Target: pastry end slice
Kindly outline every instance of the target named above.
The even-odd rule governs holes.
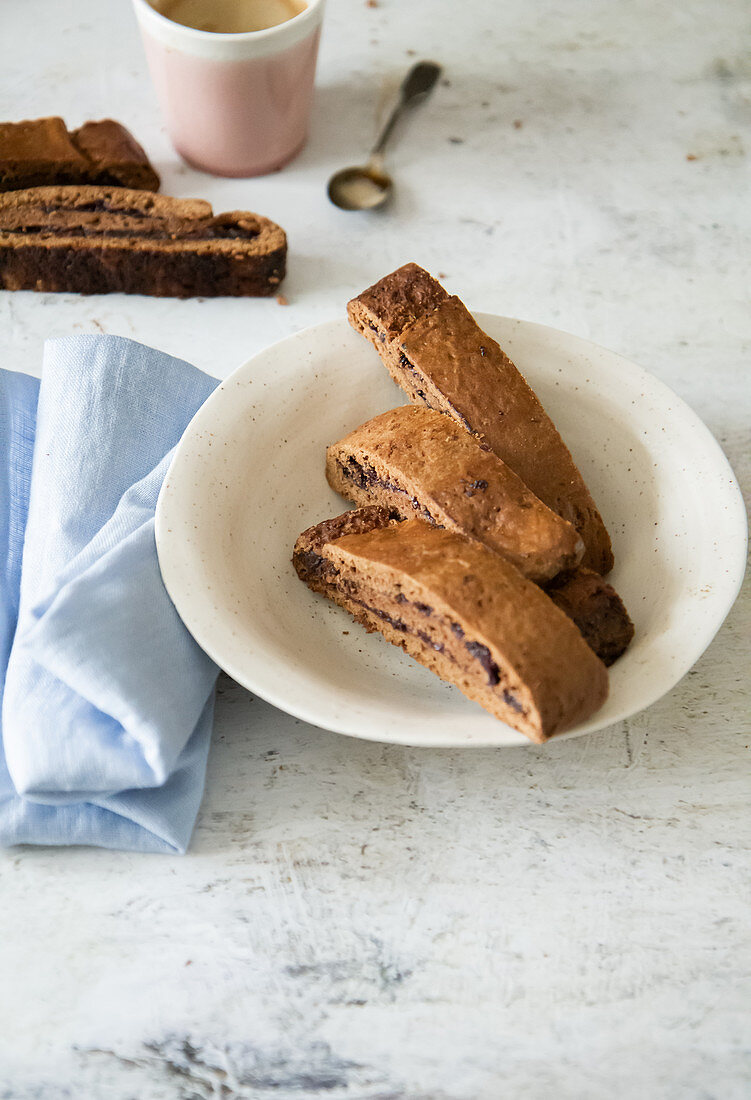
[[[334,577],[333,571],[322,552],[324,545],[348,534],[360,533],[386,527],[397,521],[392,517],[388,509],[376,506],[350,510],[330,519],[317,523],[301,533],[294,546],[292,561],[298,576],[314,591],[328,595],[328,590]]]
[[[144,150],[127,129],[115,120],[105,119],[98,121],[90,121],[70,133],[71,140],[89,161],[92,178],[98,183],[148,191],[159,191],[160,179],[150,163]]]
[[[570,620],[549,600],[545,593],[500,556],[459,535],[418,520],[390,524],[386,510],[362,509],[327,522],[326,533],[311,528],[298,539],[293,560],[303,581],[350,612],[366,629],[378,632],[498,718],[538,743],[588,718],[604,702],[608,691],[607,671]]]
[[[398,336],[413,321],[436,308],[448,295],[441,285],[426,271],[415,263],[408,263],[377,282],[349,302],[347,308],[350,324],[377,347],[382,346]]]
[[[622,600],[613,587],[594,571],[581,567],[572,574],[555,579],[546,589],[551,599],[575,623],[587,643],[608,668],[625,652],[633,638],[635,629]]]

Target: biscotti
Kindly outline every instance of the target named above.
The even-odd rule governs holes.
[[[606,666],[610,666],[625,652],[634,636],[634,626],[619,595],[598,573],[581,567],[569,575],[562,575],[546,587],[547,594],[553,601],[576,625],[587,643],[600,658]]]
[[[70,133],[75,145],[88,160],[90,167],[87,177],[93,183],[154,191],[159,191],[160,179],[150,163],[144,150],[129,131],[119,123],[110,119],[90,121]]]
[[[633,626],[619,595],[598,573],[578,566],[584,546],[573,527],[546,507],[499,458],[448,417],[422,406],[403,406],[379,415],[327,448],[326,475],[332,488],[359,506],[375,505],[402,519],[418,517],[478,541],[510,560],[526,577],[545,587],[552,600],[572,619],[593,651],[609,666],[623,653],[633,637]]]
[[[337,534],[337,521],[328,521],[327,535],[320,537],[314,527],[302,535],[296,544],[293,561],[302,580],[349,611],[367,629],[376,631],[496,716],[538,743],[586,719],[603,704],[608,692],[607,671],[563,612],[508,561],[476,542],[418,519],[389,524],[385,508],[345,514],[348,533]]]
[[[550,580],[563,571],[573,570],[581,559],[585,548],[576,530],[542,503],[501,459],[448,417],[422,406],[403,406],[378,415],[327,448],[326,473],[330,486],[357,505],[378,504],[405,519],[416,516],[484,543],[490,549],[505,555],[526,577],[539,583]]]
[[[11,290],[64,291],[88,294],[118,292],[182,298],[196,296],[259,296],[275,294],[285,272],[287,237],[278,225],[251,212],[235,211],[214,216],[210,204],[201,200],[184,200],[125,188],[63,186],[34,188],[0,194],[0,287]]]
[[[325,545],[347,534],[355,534],[390,526],[400,521],[393,518],[388,509],[377,506],[366,506],[361,508],[346,511],[332,518],[320,522],[306,529],[296,540],[293,552],[293,563],[299,577],[312,589],[327,595],[329,582],[334,579],[335,573],[320,553]]]
[[[110,119],[90,121],[72,132],[68,130],[62,118],[49,117],[34,120],[0,123],[0,191],[50,185],[85,184],[111,185],[158,191],[160,180],[142,147],[122,124]]]
[[[375,284],[348,304],[350,323],[373,343],[396,382],[403,388],[410,400],[448,414],[497,454],[546,505],[576,528],[585,544],[584,565],[604,575],[612,568],[613,558],[609,536],[597,508],[567,448],[533,391],[500,346],[481,329],[458,297],[448,295],[428,273],[414,264],[408,264]]]
[[[415,263],[409,263],[374,284],[348,303],[347,309],[350,322],[355,329],[360,332],[380,351],[382,346],[398,338],[406,328],[421,317],[430,313],[449,296],[447,291],[426,271]]]

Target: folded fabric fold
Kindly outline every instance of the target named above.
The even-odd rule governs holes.
[[[0,371],[1,542],[7,543],[0,659],[4,761],[0,767],[0,843],[80,843],[145,850],[185,850],[201,798],[212,718],[216,668],[185,630],[161,582],[154,538],[154,512],[173,449],[192,416],[217,383],[181,360],[119,337],[81,336],[46,343],[41,388],[34,380]]]

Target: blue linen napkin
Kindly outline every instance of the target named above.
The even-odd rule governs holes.
[[[0,579],[0,684],[2,751],[0,755],[0,844],[85,844],[145,851],[185,851],[202,795],[213,714],[213,698],[217,669],[185,630],[161,582],[154,536],[154,507],[175,446],[192,416],[218,383],[189,364],[124,338],[90,335],[47,341],[41,380],[0,370],[0,552],[6,561]]]

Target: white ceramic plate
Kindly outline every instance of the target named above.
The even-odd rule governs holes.
[[[295,537],[309,525],[342,512],[347,505],[328,487],[324,473],[325,446],[379,412],[405,402],[372,349],[344,320],[325,323],[290,337],[254,357],[222,383],[196,415],[180,443],[158,502],[156,530],[159,559],[166,587],[188,629],[219,666],[254,693],[299,718],[328,729],[368,739],[425,746],[514,745],[528,742],[376,635],[368,635],[344,611],[308,590],[297,578],[290,561]],[[612,537],[616,562],[611,578],[636,624],[636,637],[629,651],[610,671],[610,697],[601,710],[567,736],[597,730],[637,712],[661,697],[688,671],[714,637],[736,596],[745,564],[746,515],[732,472],[717,443],[693,412],[658,380],[619,356],[574,337],[543,326],[478,313],[478,322],[504,347],[537,392],[569,446],[599,506]]]

